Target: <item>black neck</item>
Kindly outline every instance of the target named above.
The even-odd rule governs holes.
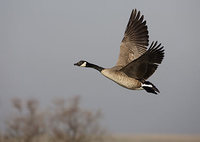
[[[105,68],[95,65],[96,64],[87,63],[86,67],[94,68],[95,69],[99,71],[100,72]]]

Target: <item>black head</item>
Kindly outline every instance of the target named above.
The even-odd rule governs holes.
[[[83,60],[82,60],[78,62],[74,64],[74,65],[82,67],[87,67],[88,62]]]

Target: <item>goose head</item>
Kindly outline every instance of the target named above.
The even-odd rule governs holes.
[[[87,67],[88,63],[87,61],[82,60],[74,64],[75,66],[86,67]]]
[[[100,73],[104,68],[94,64],[88,62],[83,60],[80,61],[74,64],[75,66],[86,67],[95,69],[99,71]]]

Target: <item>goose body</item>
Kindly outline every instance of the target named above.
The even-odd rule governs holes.
[[[157,42],[152,42],[148,50],[146,49],[149,44],[149,38],[146,23],[147,22],[143,20],[144,16],[140,16],[140,10],[138,13],[136,9],[132,11],[132,12],[124,34],[124,38],[122,40],[120,47],[120,51],[119,55],[118,60],[115,66],[111,68],[104,68],[86,61],[82,60],[74,64],[76,66],[92,68],[97,70],[103,75],[109,79],[115,82],[121,86],[133,90],[146,90],[147,92],[156,94],[160,91],[150,82],[146,80],[154,73],[158,66],[162,61],[164,57],[164,51],[163,46]]]
[[[127,89],[136,90],[142,89],[141,86],[142,83],[139,81],[133,78],[127,76],[125,73],[118,70],[113,70],[112,68],[110,69],[105,69],[101,71],[101,75],[102,74],[109,79],[115,82],[121,86],[127,88]]]

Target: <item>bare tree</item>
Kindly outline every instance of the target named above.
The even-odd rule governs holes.
[[[14,116],[9,117],[9,118],[7,121],[7,134],[11,137],[13,137],[19,140],[20,141],[24,140],[22,141],[30,142],[35,138],[44,133],[45,133],[45,128],[46,130],[44,119],[44,114],[38,111],[38,105],[39,105],[38,101],[34,99],[30,99],[26,102],[26,106],[24,108],[22,102],[19,98],[16,98],[12,100],[13,107],[15,108],[16,112],[14,115]]]
[[[105,133],[104,129],[100,127],[99,121],[101,117],[101,113],[100,111],[94,112],[82,109],[80,106],[80,98],[81,97],[77,96],[75,97],[70,99],[66,102],[65,100],[59,100],[55,101],[54,106],[54,110],[52,114],[51,121],[52,133],[55,139],[65,142],[85,142],[98,141],[102,141],[103,139],[103,134]]]
[[[8,141],[11,142],[37,142],[41,141],[72,142],[95,142],[102,141],[104,138],[105,130],[100,127],[101,111],[92,112],[84,109],[80,107],[80,97],[76,96],[66,101],[65,99],[57,99],[53,104],[53,108],[49,111],[42,112],[39,108],[39,102],[34,99],[30,99],[26,101],[22,101],[22,100],[18,98],[12,99],[12,104],[15,110],[13,114],[7,120],[7,125],[6,137],[2,136],[4,142]]]

